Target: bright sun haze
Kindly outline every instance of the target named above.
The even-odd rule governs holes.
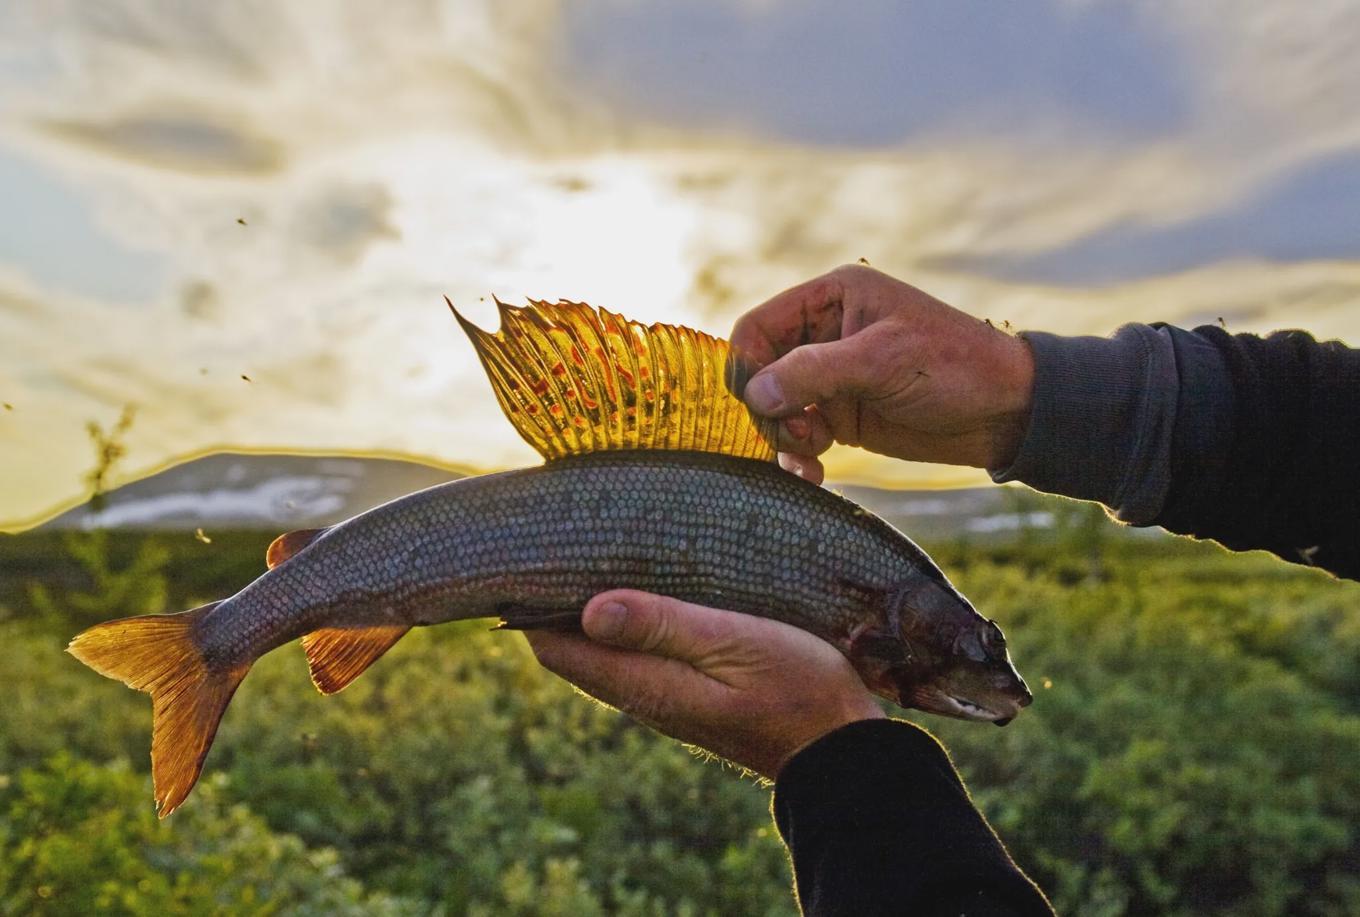
[[[834,2],[572,3],[386,4],[380,17],[322,4],[158,8],[126,0],[59,8],[29,0],[0,14],[0,367],[0,522],[18,528],[84,498],[91,459],[86,423],[112,424],[129,403],[138,410],[114,484],[194,454],[223,448],[400,454],[472,470],[493,470],[533,460],[500,416],[468,348],[441,302],[445,294],[482,325],[494,325],[491,297],[584,300],[642,320],[687,323],[722,336],[741,312],[786,286],[860,257],[977,315],[1020,327],[1106,335],[1125,321],[1222,322],[1235,332],[1301,326],[1322,337],[1360,338],[1360,119],[1353,102],[1360,75],[1355,7],[1331,2],[1245,14],[1227,0],[1120,6],[1044,0],[1011,3],[992,21],[953,3],[868,3],[849,14]],[[828,458],[833,479],[919,487],[978,482],[977,476],[839,451]]]

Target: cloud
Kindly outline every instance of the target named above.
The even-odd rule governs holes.
[[[209,321],[218,317],[220,301],[216,288],[209,282],[201,280],[189,280],[180,290],[180,302],[183,313],[188,318],[205,321]]]
[[[564,31],[576,75],[604,98],[631,111],[649,110],[702,128],[717,123],[738,125],[795,141],[840,146],[884,145],[939,134],[984,138],[1058,130],[1118,138],[1166,134],[1185,125],[1197,100],[1186,88],[1186,61],[1150,7],[1131,4],[1066,4],[1058,0],[1017,0],[992,6],[981,16],[976,6],[951,0],[872,0],[853,5],[805,2],[753,5],[709,0],[666,4],[589,0],[572,6]]]
[[[1116,222],[1067,243],[1040,251],[959,252],[936,260],[935,265],[1008,279],[1071,284],[1106,284],[1181,271],[1224,260],[1302,261],[1360,259],[1360,149],[1306,161],[1242,195],[1225,207],[1158,224]]]
[[[161,4],[134,0],[55,6],[17,3],[0,34],[1,186],[22,204],[14,233],[0,232],[0,394],[16,408],[0,417],[0,523],[31,517],[77,494],[90,457],[83,426],[138,403],[125,475],[210,447],[392,450],[488,470],[536,461],[501,418],[472,354],[441,304],[445,293],[485,326],[495,322],[488,295],[583,298],[646,320],[685,321],[721,334],[741,311],[789,284],[859,256],[981,316],[1065,332],[1104,333],[1128,320],[1227,321],[1234,331],[1289,324],[1360,341],[1353,198],[1360,134],[1351,86],[1360,85],[1354,6],[1329,0],[1286,11],[1243,10],[1226,0],[1169,0],[1119,8],[1083,0],[1033,0],[976,22],[957,4],[718,3],[388,2],[379,17],[359,6],[322,3]],[[977,482],[977,476],[844,452],[831,465],[841,479],[898,484]]]
[[[268,137],[252,133],[245,125],[231,125],[203,112],[181,115],[156,112],[126,115],[106,120],[54,120],[38,123],[37,128],[69,143],[87,145],[94,150],[154,168],[218,174],[264,174],[280,170],[284,164],[280,145]]]
[[[391,194],[384,186],[373,183],[351,185],[340,185],[323,189],[314,197],[301,205],[297,218],[297,233],[300,238],[344,264],[354,262],[372,242],[400,239],[400,231],[390,223]]]

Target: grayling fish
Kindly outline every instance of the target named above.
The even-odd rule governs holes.
[[[69,649],[80,661],[153,696],[153,780],[159,813],[166,816],[184,800],[196,781],[224,710],[254,659],[301,637],[316,686],[327,695],[342,689],[413,627],[478,617],[499,617],[508,628],[579,628],[581,607],[598,592],[624,586],[787,622],[820,636],[845,653],[872,691],[902,706],[1005,725],[1032,697],[1010,660],[1001,630],[974,610],[923,552],[899,531],[853,503],[774,466],[770,422],[755,419],[725,386],[726,343],[681,327],[640,325],[578,303],[537,304],[525,309],[502,308],[502,330],[493,336],[465,322],[503,408],[524,437],[549,460],[541,467],[463,479],[403,497],[327,529],[288,533],[270,545],[267,572],[232,597],[191,611],[106,622],[78,634]]]

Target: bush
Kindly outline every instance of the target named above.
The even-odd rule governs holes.
[[[230,804],[220,790],[221,780],[208,780],[197,792],[198,803],[183,820],[159,824],[148,804],[149,780],[120,764],[97,765],[62,752],[38,768],[27,768],[0,783],[0,905],[0,913],[125,914],[205,913],[302,914],[415,914],[415,903],[365,891],[359,882],[347,877],[334,850],[307,848],[298,838],[273,832],[244,806]]]
[[[6,703],[0,706],[0,912],[168,911],[407,912],[459,914],[791,914],[790,874],[768,814],[768,791],[580,696],[537,667],[520,637],[471,622],[415,631],[343,694],[323,699],[310,685],[300,649],[285,648],[260,660],[235,696],[196,794],[167,822],[155,822],[147,773],[150,700],[93,674],[60,651],[75,629],[102,614],[101,588],[122,614],[141,607],[186,608],[219,596],[259,571],[266,537],[215,533],[212,546],[181,538],[112,535],[71,557],[54,536],[39,533],[1,543],[0,644],[5,647]],[[937,546],[936,557],[980,608],[1001,622],[1038,699],[1006,730],[918,716],[945,740],[994,826],[1064,914],[1359,914],[1360,819],[1360,588],[1260,557],[1239,557],[1180,541],[1101,537],[1098,550],[1065,550],[1070,533],[987,546]]]

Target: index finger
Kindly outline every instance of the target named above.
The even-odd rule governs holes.
[[[735,324],[730,339],[735,367],[732,389],[739,396],[742,392],[746,378],[795,348],[804,344],[829,342],[841,338],[843,318],[843,284],[834,271],[812,279],[782,292],[744,314]]]

